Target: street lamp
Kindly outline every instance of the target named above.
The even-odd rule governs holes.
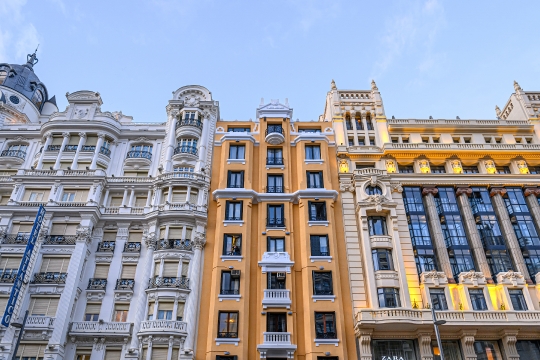
[[[435,310],[433,306],[431,308],[432,315],[435,331],[438,346],[440,353],[440,360],[444,360],[444,356],[443,351],[442,344],[439,331],[438,326],[446,324],[446,320],[437,320]]]
[[[29,311],[27,310],[23,319],[23,323],[18,323],[14,322],[10,324],[12,326],[20,329],[16,344],[14,350],[12,358],[12,360],[16,360],[17,358],[17,354],[21,339],[22,339],[22,335],[24,331],[25,326]]]

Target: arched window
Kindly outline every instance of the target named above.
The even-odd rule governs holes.
[[[366,193],[369,195],[382,195],[382,190],[380,187],[376,186],[367,186],[366,189]]]
[[[351,117],[349,113],[347,113],[345,117],[346,126],[347,130],[353,130],[352,124],[351,121]]]
[[[367,130],[374,130],[373,124],[372,121],[371,116],[368,112],[368,114],[366,114],[366,122]]]
[[[42,103],[43,105],[44,98],[42,90],[38,88],[35,92],[31,100],[38,109],[41,109]]]

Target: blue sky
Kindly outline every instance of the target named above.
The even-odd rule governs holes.
[[[99,91],[104,101],[103,110],[120,111],[141,122],[166,121],[165,107],[175,89],[188,84],[200,84],[212,91],[214,99],[220,101],[221,117],[225,119],[253,119],[260,99],[287,98],[294,109],[294,117],[304,120],[317,119],[324,109],[324,100],[333,78],[340,89],[369,89],[371,78],[375,79],[381,92],[388,117],[405,118],[494,118],[496,104],[502,107],[513,90],[513,79],[517,80],[524,90],[540,90],[539,2],[411,0],[407,1],[274,0],[269,1],[205,0],[88,1],[68,0],[4,0],[0,5],[0,62],[22,63],[39,42],[37,74],[57,98],[61,111],[66,105],[65,93],[84,89]]]

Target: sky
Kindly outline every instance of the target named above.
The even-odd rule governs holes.
[[[370,90],[370,81],[374,78],[381,93],[387,117],[406,118],[428,118],[495,119],[495,104],[502,108],[514,90],[512,81],[517,80],[525,91],[540,91],[539,0],[514,2],[494,0],[462,1],[425,0],[344,1],[338,0],[274,0],[270,1],[208,0],[83,1],[75,0],[0,0],[0,63],[23,63],[39,43],[37,74],[57,100],[61,111],[67,104],[65,93],[88,89],[100,92],[103,102],[102,111],[120,111],[140,122],[166,122],[166,106],[174,90],[185,85],[196,84],[205,86],[220,103],[220,117],[226,120],[253,118],[261,99],[288,99],[296,120],[316,120],[323,111],[331,80],[335,79],[338,89]]]

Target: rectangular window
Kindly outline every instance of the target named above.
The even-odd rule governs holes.
[[[229,126],[227,130],[229,132],[250,132],[250,128],[248,127],[231,127]]]
[[[240,256],[241,254],[241,235],[235,234],[236,235],[230,234],[225,234],[224,237],[224,242],[223,255],[230,256]]]
[[[129,304],[115,304],[114,311],[114,322],[126,322],[127,320],[128,313],[129,309]]]
[[[99,314],[101,306],[101,304],[99,303],[88,303],[86,307],[84,321],[98,321],[99,319]]]
[[[232,356],[222,355],[216,355],[216,360],[238,360],[238,359],[236,355]]]
[[[228,171],[228,176],[227,187],[230,188],[243,188],[244,186],[244,171]]]
[[[329,251],[328,235],[312,235],[310,236],[311,252],[311,256],[330,256]]]
[[[320,272],[322,271],[312,271],[313,281],[313,295],[333,295],[333,290],[332,273],[329,271]]]
[[[387,249],[373,249],[372,254],[374,265],[374,271],[385,270],[394,270],[391,250]]]
[[[401,306],[400,304],[399,289],[393,288],[377,288],[379,304],[380,308],[396,308]]]
[[[281,238],[267,237],[267,251],[270,252],[285,252],[285,239]]]
[[[245,145],[230,145],[229,152],[229,159],[245,159]]]
[[[157,319],[160,320],[172,320],[172,314],[174,306],[174,302],[164,302],[160,301],[158,304],[158,310]]]
[[[62,196],[62,201],[65,202],[73,202],[75,198],[75,192],[64,192]]]
[[[283,157],[283,152],[282,148],[268,148],[267,151],[267,165],[282,165],[284,164]]]
[[[283,175],[269,174],[267,177],[267,190],[266,188],[267,193],[282,193],[284,192],[283,181]]]
[[[233,277],[231,271],[222,271],[221,276],[221,285],[220,294],[223,295],[239,295],[240,278],[235,276]]]
[[[414,250],[415,256],[415,261],[417,268],[418,274],[435,270],[437,270],[436,262],[436,258],[433,249],[429,248],[418,248]]]
[[[513,310],[518,311],[524,311],[528,310],[527,304],[526,304],[524,296],[523,291],[518,289],[508,289],[510,298],[513,308]]]
[[[321,129],[319,128],[299,128],[298,131],[300,133],[321,133]]]
[[[238,322],[239,312],[224,312],[220,311],[218,315],[218,331],[217,338],[238,338]]]
[[[286,277],[285,273],[270,272],[268,273],[267,274],[267,289],[285,289],[286,287]]]
[[[509,166],[496,166],[496,174],[511,174],[511,171]]]
[[[55,317],[57,311],[59,299],[58,297],[31,297],[30,305],[29,310],[29,315],[34,316],[46,316]]]
[[[225,220],[234,221],[238,221],[242,220],[242,208],[243,202],[241,201],[226,201],[225,218]]]
[[[336,339],[337,337],[336,331],[335,314],[334,312],[315,312],[315,321],[316,339]]]
[[[414,173],[414,167],[411,165],[398,165],[399,167],[399,173]]]
[[[480,311],[484,311],[488,310],[486,302],[484,295],[483,289],[469,289],[469,294],[473,310]]]
[[[267,210],[267,226],[270,227],[284,227],[285,225],[284,212],[284,206],[285,205],[282,204],[278,205],[268,205]]]
[[[431,301],[431,303],[434,309],[439,311],[444,310],[448,310],[444,289],[437,289],[433,288],[429,290]]]
[[[477,166],[463,166],[462,169],[462,173],[465,174],[475,174],[479,173],[479,170]]]
[[[311,201],[308,203],[309,207],[309,220],[312,221],[327,221],[326,204],[325,202],[311,202]]]
[[[322,171],[315,172],[309,171],[307,173],[307,187],[310,188],[324,188],[323,181],[323,175]]]
[[[443,166],[430,166],[431,172],[432,173],[439,173],[443,174],[446,173],[445,167]]]
[[[318,145],[306,145],[305,148],[306,153],[306,157],[304,157],[308,160],[317,160],[321,159],[321,155],[320,146]]]
[[[284,313],[268,313],[267,316],[267,332],[287,332],[287,320],[286,316],[288,316]]]
[[[369,232],[370,236],[383,235],[387,235],[386,217],[380,216],[371,216],[369,217],[368,218],[368,222]]]

